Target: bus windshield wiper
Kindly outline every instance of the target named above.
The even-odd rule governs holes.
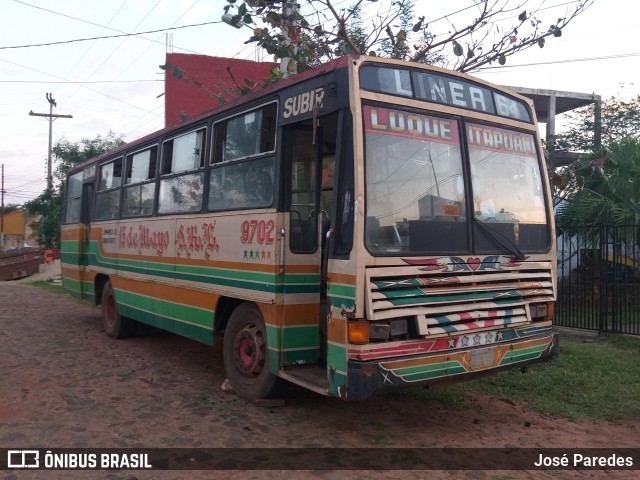
[[[525,260],[526,256],[522,252],[512,240],[500,232],[491,228],[483,222],[474,217],[473,219],[476,225],[480,227],[495,243],[509,252],[518,260]],[[504,241],[504,243],[500,238],[501,236]]]

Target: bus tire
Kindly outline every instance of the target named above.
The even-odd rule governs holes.
[[[105,333],[110,337],[116,339],[121,339],[130,337],[135,333],[136,322],[129,318],[119,314],[114,292],[110,281],[107,281],[103,288],[102,297],[102,322]]]
[[[260,311],[254,304],[242,303],[234,310],[229,319],[224,336],[223,356],[226,374],[235,392],[242,398],[252,400],[272,397],[281,391],[282,380],[269,371],[267,338],[265,325]]]

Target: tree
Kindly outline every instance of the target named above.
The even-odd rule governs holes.
[[[336,10],[337,0],[308,0],[301,5],[304,15],[289,3],[263,0],[228,0],[224,10],[232,15],[232,24],[255,25],[253,34],[246,43],[255,42],[277,58],[292,58],[297,61],[297,72],[345,53],[376,55],[443,66],[463,72],[470,72],[495,61],[504,64],[509,56],[533,46],[544,47],[546,37],[560,37],[564,28],[591,5],[594,0],[573,0],[573,10],[545,26],[541,16],[546,8],[544,0],[527,10],[527,6],[535,3],[529,0],[522,0],[516,4],[513,0],[481,0],[468,8],[476,8],[475,16],[467,25],[457,26],[449,20],[449,31],[436,35],[430,28],[429,19],[420,16],[415,22],[413,11],[414,0],[393,0],[387,9],[381,9],[366,22],[358,21],[365,5],[377,0],[358,0],[350,7]],[[508,19],[505,27],[504,17]],[[257,21],[265,26],[258,26]]]
[[[19,204],[11,203],[4,206],[4,210],[3,210],[5,214],[11,213],[17,211],[21,209],[21,207]]]
[[[25,203],[25,207],[30,215],[39,217],[39,221],[33,223],[31,226],[36,232],[36,241],[39,246],[45,248],[59,248],[60,244],[60,223],[62,216],[63,195],[61,185],[56,185],[51,190],[47,189],[36,198]]]
[[[574,179],[575,187],[558,209],[556,217],[558,226],[562,229],[571,231],[577,227],[596,227],[606,225],[640,225],[640,140],[636,138],[625,138],[619,142],[615,141],[607,146],[603,157],[598,157],[594,154],[589,155],[575,168]],[[640,234],[639,230],[629,230],[627,241],[639,244]]]
[[[611,146],[619,143],[628,138],[640,140],[640,95],[635,98],[627,101],[613,97],[601,103],[600,137],[602,142],[598,148],[595,144],[595,105],[588,106],[566,115],[568,122],[568,127],[566,131],[556,136],[551,149],[564,151],[583,152],[579,159],[568,165],[550,171],[553,190],[554,203],[557,205],[566,200],[583,187],[586,179],[593,175],[602,177],[602,166]]]
[[[627,101],[613,97],[601,103],[601,119],[600,132],[602,144],[605,149],[612,143],[621,141],[625,138],[633,138],[640,139],[640,95],[635,98]],[[595,105],[592,104],[567,115],[568,129],[563,133],[556,136],[556,147],[563,150],[576,151],[591,151],[595,149],[594,140],[594,133],[596,129],[595,120]]]
[[[32,225],[37,230],[36,239],[38,245],[44,248],[59,248],[60,242],[60,227],[63,210],[64,188],[64,179],[69,169],[87,160],[124,144],[123,138],[110,131],[106,136],[97,135],[93,140],[85,138],[77,142],[72,142],[63,137],[52,148],[57,164],[54,174],[58,182],[56,182],[51,190],[46,190],[36,198],[25,203],[26,210],[32,215],[41,217],[36,225]]]
[[[63,181],[67,173],[70,168],[96,156],[125,144],[121,135],[117,135],[111,131],[105,136],[98,135],[92,139],[85,138],[75,143],[70,141],[63,137],[55,143],[52,149],[55,159],[58,164],[54,174],[59,181]]]

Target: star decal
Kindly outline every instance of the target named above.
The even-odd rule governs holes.
[[[479,334],[476,334],[473,336],[474,344],[480,344],[481,338]]]
[[[455,339],[451,338],[449,339],[448,340],[448,348],[454,348],[455,346]]]
[[[496,341],[502,341],[503,339],[503,332],[497,332]]]
[[[461,341],[462,346],[464,347],[469,346],[469,337],[467,336],[462,336]]]

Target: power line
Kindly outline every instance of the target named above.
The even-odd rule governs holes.
[[[149,111],[120,99],[117,98],[98,90],[96,90],[83,84],[81,84],[82,87],[94,92],[98,93],[106,97],[117,101],[129,106],[145,112],[150,113]],[[58,76],[38,70],[13,62],[4,59],[0,59],[0,62],[4,62],[42,74],[56,78],[62,78]]]
[[[620,54],[606,56],[590,57],[571,59],[567,59],[554,61],[540,62],[499,66],[493,66],[483,67],[476,70],[477,71],[491,70],[500,69],[520,67],[524,67],[568,63],[584,62],[588,61],[605,60],[640,56],[640,52],[636,53]]]
[[[220,21],[214,21],[210,22],[206,22],[197,24],[191,24],[187,25],[140,32],[130,33],[125,33],[114,35],[101,36],[91,37],[61,41],[35,44],[31,44],[12,46],[8,46],[0,47],[0,50],[25,48],[49,46],[81,42],[94,40],[118,38],[123,37],[129,37],[156,33],[187,28],[203,26],[224,23]],[[152,42],[158,43],[157,39]],[[102,27],[105,29],[111,29],[107,27]]]
[[[71,80],[57,81],[49,81],[15,80],[0,80],[0,83],[33,83],[62,84],[88,84],[111,83],[130,83],[153,82],[163,82],[163,79],[140,79],[136,80],[106,80],[84,81],[75,81]]]

